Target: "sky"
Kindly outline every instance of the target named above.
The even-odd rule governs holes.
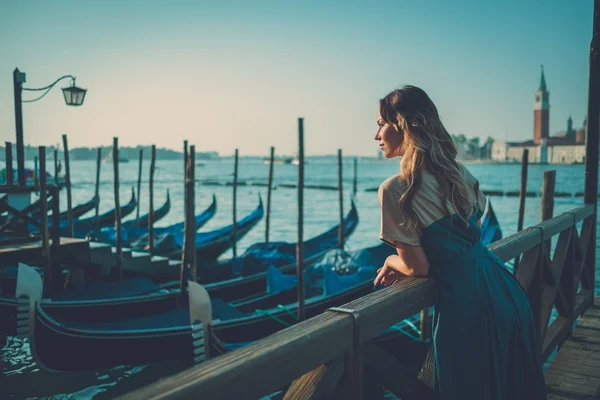
[[[228,156],[238,147],[240,155],[267,155],[272,145],[278,154],[296,154],[298,146],[298,118],[304,118],[305,155],[335,154],[340,147],[346,155],[376,156],[379,149],[374,139],[378,100],[403,83],[423,87],[437,106],[445,126],[451,133],[515,141],[533,138],[533,96],[540,83],[540,64],[544,67],[550,98],[550,134],[564,130],[570,114],[576,127],[581,127],[586,114],[589,49],[592,31],[593,0],[418,1],[414,0],[369,1],[260,0],[180,1],[135,0],[71,1],[0,0],[0,141],[16,141],[12,76],[15,67],[26,73],[26,88],[44,87],[65,74],[75,75],[77,85],[88,90],[83,107],[65,107],[60,88],[70,83],[64,79],[41,101],[23,104],[24,142],[31,145],[56,145],[67,133],[70,147],[110,145],[116,135],[121,146],[150,145],[180,150],[186,138],[199,151],[215,151]],[[35,98],[36,92],[23,92],[23,100]]]

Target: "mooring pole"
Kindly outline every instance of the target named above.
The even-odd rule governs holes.
[[[40,187],[40,197],[41,227],[40,231],[41,235],[43,254],[43,264],[46,278],[44,279],[47,292],[52,293],[52,268],[51,255],[49,241],[47,198],[46,171],[46,155],[44,146],[40,146],[39,149],[40,177],[39,181]]]
[[[188,154],[190,166],[190,194],[186,201],[187,209],[187,222],[189,233],[189,244],[188,248],[189,254],[189,259],[190,267],[189,265],[190,280],[197,281],[195,235],[195,146],[191,145],[189,149],[189,154]]]
[[[304,257],[303,234],[303,199],[304,177],[304,133],[303,118],[298,118],[298,158],[299,162],[298,167],[298,197],[297,201],[298,209],[298,229],[296,251],[296,269],[298,285],[297,287],[298,307],[298,317],[299,321],[303,321],[305,318],[305,307],[304,278],[303,269],[304,271]]]
[[[35,186],[39,186],[39,173],[38,160],[38,156],[35,156],[34,159],[34,182]]]
[[[353,195],[356,196],[357,190],[357,159],[355,156],[353,163],[353,171],[354,175],[353,176]]]
[[[154,189],[153,191],[154,183],[155,162],[156,158],[156,146],[152,144],[151,149],[151,162],[150,166],[149,189],[149,209],[148,232],[148,250],[150,254],[153,254],[154,236],[153,232],[154,212],[154,200]]]
[[[238,174],[238,155],[239,157],[238,149],[235,149],[234,160],[234,167],[233,190],[233,221],[232,240],[233,246],[232,245],[233,254],[233,258],[237,257],[237,196]]]
[[[195,229],[193,222],[190,217],[190,206],[193,202],[194,188],[194,182],[192,179],[192,167],[191,146],[190,149],[190,153],[187,158],[187,166],[185,178],[185,200],[186,208],[184,211],[184,242],[182,254],[182,261],[180,275],[180,285],[181,293],[184,293],[187,288],[188,277],[191,273],[192,255],[192,251],[195,252],[195,239],[194,235]]]
[[[112,152],[113,157],[114,177],[114,187],[115,209],[116,246],[115,262],[119,280],[123,279],[122,260],[122,243],[121,220],[121,212],[119,196],[119,162],[118,141],[118,137],[113,137],[113,148]]]
[[[67,210],[68,232],[68,237],[74,237],[74,231],[72,209],[72,197],[71,190],[70,171],[69,152],[67,136],[68,135],[64,134],[62,136],[64,152],[65,172],[65,180],[67,195]]]
[[[97,150],[96,171],[95,197],[97,198],[97,201],[95,209],[95,219],[97,225],[99,214],[99,196],[100,174],[101,162],[102,148],[98,146]]]
[[[342,150],[338,148],[338,182],[339,204],[339,218],[340,216],[338,231],[338,238],[340,249],[344,249],[344,230],[345,232],[344,223],[343,195],[343,165]]]
[[[25,160],[24,153],[23,130],[22,101],[22,85],[25,81],[25,74],[22,74],[17,67],[13,72],[14,103],[15,113],[16,141],[17,165],[17,170],[18,186],[25,186]]]
[[[6,185],[10,185],[9,186],[13,184],[13,165],[12,150],[12,146],[11,142],[5,142],[5,149],[6,171]]]
[[[585,171],[585,185],[584,200],[587,205],[594,205],[597,214],[598,188],[598,166],[599,158],[598,153],[600,142],[599,138],[600,124],[600,0],[594,0],[593,29],[593,35],[590,48],[590,58],[589,77],[587,123],[586,142]],[[582,281],[582,288],[588,290],[594,290],[595,286],[596,264],[596,252],[592,249],[586,252],[584,278]],[[597,215],[593,220],[593,226],[590,238],[595,242],[597,227]]]
[[[518,225],[517,230],[519,232],[523,230],[524,219],[525,203],[527,187],[528,171],[528,164],[529,150],[524,148],[522,156],[521,169],[521,177],[519,197]],[[516,256],[514,263],[513,274],[516,274],[520,261],[520,256]]]
[[[274,155],[274,147],[270,147],[270,157],[269,170],[268,181],[267,198],[266,221],[265,238],[265,242],[267,243],[269,242],[270,224],[270,211],[271,207],[272,185],[273,177]]]
[[[58,187],[59,185],[59,179],[58,160],[58,150],[56,149],[55,148],[53,152],[54,170],[54,185]]]
[[[136,219],[136,226],[139,226],[139,222],[141,197],[140,193],[141,193],[142,168],[143,160],[143,149],[139,149],[139,164],[138,173],[137,192],[137,196]]]
[[[187,180],[188,156],[188,141],[184,139],[184,147],[183,151],[184,163],[183,161],[184,169],[184,175],[183,173],[184,180],[183,178],[184,184],[184,216],[187,209],[185,191],[187,187],[186,178]]]

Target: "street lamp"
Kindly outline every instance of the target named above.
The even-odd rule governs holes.
[[[71,75],[66,75],[59,78],[49,85],[41,88],[25,88],[21,85],[26,82],[26,73],[20,72],[17,67],[13,73],[16,135],[18,186],[25,186],[23,130],[22,111],[22,103],[31,103],[41,99],[59,82],[64,79],[71,78],[71,85],[62,89],[66,105],[71,106],[82,106],[87,90],[80,88],[75,85],[75,77]],[[29,100],[22,100],[22,91],[43,91],[44,93],[35,99]]]

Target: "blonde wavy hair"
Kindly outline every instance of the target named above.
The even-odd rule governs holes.
[[[464,223],[468,226],[468,219],[474,211],[474,206],[469,196],[470,190],[459,165],[456,160],[457,150],[451,136],[442,123],[436,107],[424,90],[414,86],[407,85],[393,91],[380,100],[380,115],[385,122],[392,125],[403,137],[401,147],[404,152],[400,165],[400,180],[406,188],[399,200],[399,205],[405,220],[401,223],[420,232],[420,228],[417,215],[412,207],[414,196],[421,183],[421,169],[426,168],[435,176],[442,190],[443,198],[448,200],[443,204],[446,211],[451,217],[455,212]],[[448,203],[452,205],[454,212],[449,209]]]

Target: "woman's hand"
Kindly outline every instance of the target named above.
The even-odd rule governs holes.
[[[395,269],[393,262],[389,259],[393,257],[399,257],[397,256],[391,256],[386,259],[383,267],[382,267],[377,270],[378,274],[374,281],[374,285],[378,285],[381,284],[385,286],[389,286],[397,281],[401,278],[405,276],[405,275]]]

